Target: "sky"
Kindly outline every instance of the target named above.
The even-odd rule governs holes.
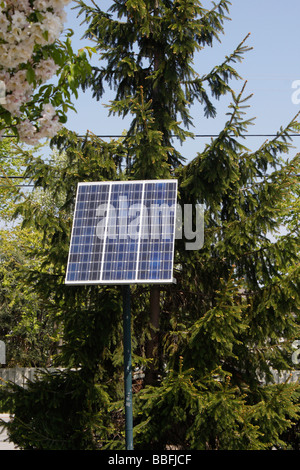
[[[201,75],[210,71],[214,66],[222,63],[226,55],[230,54],[245,37],[249,33],[251,33],[245,44],[253,49],[245,54],[243,61],[234,66],[243,80],[231,82],[237,93],[247,81],[244,97],[253,94],[252,98],[248,101],[247,118],[255,118],[255,124],[249,127],[249,134],[275,134],[281,126],[285,127],[300,110],[300,36],[299,19],[300,7],[299,0],[232,0],[229,14],[230,18],[224,25],[224,34],[220,37],[221,43],[215,42],[213,47],[204,49],[195,57],[194,66]],[[89,92],[84,93],[80,92],[78,100],[73,99],[77,113],[69,112],[66,127],[83,135],[88,130],[98,135],[121,134],[129,125],[119,117],[108,117],[108,112],[105,106],[113,97],[109,89],[100,102],[95,101]],[[190,130],[196,134],[212,135],[221,131],[226,121],[230,97],[223,98],[216,102],[217,117],[208,119],[204,117],[203,110],[199,104],[191,109],[195,127]],[[66,28],[71,28],[74,32],[72,43],[75,50],[91,44],[90,40],[82,39],[85,27],[80,25],[83,17],[77,18],[78,11],[72,9],[76,3],[72,2],[66,7],[67,15]],[[189,140],[179,149],[189,162],[210,140],[209,136]],[[254,151],[267,137],[247,137],[244,142],[247,147]],[[294,137],[295,150],[290,153],[292,157],[300,148],[300,137]],[[110,3],[109,0],[96,0],[104,11]],[[206,6],[212,3],[207,0],[202,2]],[[92,3],[87,0],[87,5]]]

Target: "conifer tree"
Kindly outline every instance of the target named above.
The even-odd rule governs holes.
[[[293,370],[292,344],[299,334],[299,225],[297,219],[299,208],[299,155],[293,156],[290,135],[300,129],[296,118],[279,130],[275,138],[254,151],[245,147],[243,139],[253,121],[246,114],[250,98],[243,83],[239,92],[233,90],[232,79],[240,79],[234,67],[248,49],[244,39],[222,64],[199,76],[193,65],[195,56],[221,36],[229,10],[229,1],[222,0],[207,9],[198,0],[117,0],[106,13],[94,1],[92,7],[78,0],[79,14],[85,15],[86,35],[93,39],[102,63],[83,84],[84,89],[91,89],[96,100],[102,97],[107,84],[117,91],[109,110],[121,117],[132,114],[131,126],[122,139],[106,143],[88,134],[84,140],[65,130],[52,142],[67,155],[64,167],[57,169],[34,159],[29,161],[27,175],[58,197],[51,219],[41,218],[41,211],[34,212],[27,201],[19,207],[19,212],[27,223],[39,224],[46,234],[45,272],[36,274],[36,282],[42,284],[45,297],[54,294],[64,326],[65,345],[58,361],[69,367],[79,367],[53,382],[53,394],[49,393],[49,377],[45,379],[46,398],[41,404],[40,383],[31,385],[32,399],[40,404],[35,409],[34,425],[40,424],[39,408],[52,405],[52,413],[65,407],[64,394],[58,407],[56,390],[64,390],[71,396],[69,414],[75,408],[78,419],[70,419],[70,424],[80,431],[75,435],[68,427],[69,445],[119,449],[123,448],[122,393],[122,333],[120,291],[116,288],[84,287],[69,288],[63,285],[76,183],[80,181],[130,179],[175,178],[179,180],[179,204],[205,205],[205,243],[200,250],[186,250],[185,239],[177,240],[175,256],[176,285],[161,288],[159,293],[146,286],[137,286],[132,291],[134,365],[152,371],[151,378],[134,389],[134,440],[136,449],[200,449],[247,450],[294,447],[288,440],[288,430],[297,423],[299,410],[299,385],[292,382],[274,384],[274,371]],[[213,100],[230,93],[231,99],[225,128],[188,164],[173,143],[192,137],[190,106],[198,102],[206,117],[214,117],[217,112]],[[59,428],[43,423],[46,444],[52,448],[63,448],[64,419],[58,419]],[[154,328],[149,324],[153,303],[157,309],[157,297],[160,311]],[[19,406],[13,410],[25,423],[28,419]],[[78,397],[82,397],[82,414],[78,413]],[[16,420],[11,432],[19,437]],[[44,443],[35,439],[34,448],[43,447]],[[287,228],[287,234],[276,233],[283,225]],[[21,444],[29,445],[21,432]],[[25,401],[20,390],[18,404]],[[53,439],[54,429],[59,440]]]

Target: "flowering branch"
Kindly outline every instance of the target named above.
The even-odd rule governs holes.
[[[60,92],[56,91],[56,95],[51,94],[52,88],[45,85],[43,89],[44,94],[41,105],[34,97],[34,91],[65,67],[67,62],[72,60],[70,44],[63,51],[61,43],[57,46],[58,40],[63,30],[66,14],[64,8],[71,0],[0,0],[0,82],[5,91],[4,97],[2,92],[0,106],[4,111],[0,125],[0,138],[6,128],[10,127],[20,140],[31,145],[36,145],[40,139],[56,135],[65,119],[64,111],[59,114],[56,108],[59,104],[64,104],[64,97],[68,103],[62,108],[65,110],[70,107],[69,94],[66,89]],[[55,46],[62,48],[60,52],[56,50]]]

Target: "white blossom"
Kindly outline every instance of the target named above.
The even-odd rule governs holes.
[[[34,145],[38,144],[39,140],[36,127],[27,119],[25,120],[20,122],[17,126],[17,128],[19,135],[20,140],[27,144]]]
[[[7,7],[12,7],[16,8],[20,11],[23,11],[27,13],[30,13],[32,10],[30,6],[29,0],[6,0],[5,2]]]
[[[54,43],[59,37],[62,31],[66,16],[64,8],[71,0],[35,0],[31,2],[27,0],[7,0],[2,2],[2,10],[0,14],[0,79],[4,84],[6,92],[5,98],[1,104],[13,117],[20,118],[22,114],[21,109],[31,98],[33,94],[33,85],[27,82],[27,70],[24,70],[24,64],[30,62],[35,72],[36,79],[39,84],[44,83],[56,73],[58,67],[52,58],[42,59],[37,63],[32,63],[32,57],[35,45],[42,46]],[[53,137],[61,127],[55,108],[50,104],[44,104],[40,117],[35,124],[26,119],[21,120],[17,127],[20,140],[32,145],[37,144],[40,138]],[[29,15],[36,10],[42,14],[42,20],[38,22],[33,21]]]
[[[10,23],[5,14],[2,13],[4,12],[0,12],[0,33],[7,33],[7,30],[10,24]]]
[[[25,28],[28,24],[27,18],[24,12],[23,12],[16,10],[15,11],[12,15],[11,18],[12,27],[19,28]]]
[[[70,0],[56,0],[52,1],[42,0],[36,0],[34,3],[34,8],[42,13],[42,21],[38,22],[28,21],[28,15],[32,10],[28,0],[7,0],[6,4],[7,10],[3,9],[0,15],[0,66],[13,69],[22,63],[26,63],[32,56],[35,44],[42,46],[54,43],[59,37],[62,32],[65,18],[64,6],[68,4]]]
[[[58,16],[47,11],[44,17],[42,25],[44,29],[45,30],[43,31],[48,33],[48,39],[49,43],[53,43],[59,36],[61,33],[63,29],[63,24]]]
[[[52,104],[48,103],[46,105],[45,103],[43,107],[42,118],[40,119],[51,119],[55,116],[56,112],[55,109]]]
[[[58,66],[57,66],[52,58],[48,58],[50,59],[41,60],[37,65],[35,68],[35,72],[36,78],[38,81],[45,82],[53,76],[56,72],[58,68]]]

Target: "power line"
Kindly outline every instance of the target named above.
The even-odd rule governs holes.
[[[239,137],[267,137],[265,138],[272,137],[278,137],[281,135],[279,134],[265,134],[267,133],[259,134],[251,134],[245,133],[247,134],[240,134]],[[105,135],[91,134],[91,136],[99,138],[126,138],[126,135],[120,134],[107,134]],[[220,137],[218,136],[221,134],[195,134],[191,137],[198,138]],[[0,138],[17,138],[17,136],[11,135],[4,135]],[[288,137],[300,137],[300,133],[295,133],[297,134],[288,134]],[[81,138],[85,138],[89,136],[85,135],[79,135],[76,137]],[[171,135],[172,138],[179,138],[181,137],[175,135]],[[228,134],[233,136],[235,135],[233,134]]]
[[[279,135],[277,134],[241,134],[240,137],[267,137],[265,138],[272,137],[279,137]],[[197,134],[193,135],[193,137],[198,138],[207,138],[211,137],[216,138],[214,137],[219,137],[220,134]],[[93,134],[94,137],[103,138],[126,138],[126,136],[122,135],[97,135]],[[288,137],[300,137],[300,134],[289,134]],[[85,138],[88,136],[82,135],[78,135],[79,138]],[[179,136],[173,135],[170,137],[175,138],[179,138]],[[229,134],[233,136],[235,135],[233,134]]]

